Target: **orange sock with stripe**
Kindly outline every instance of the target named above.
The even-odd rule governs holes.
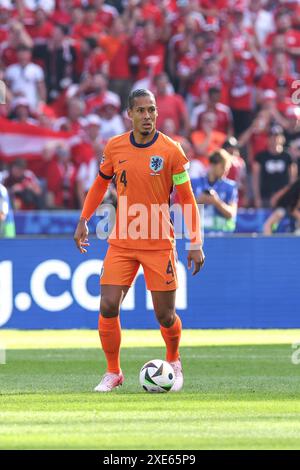
[[[104,318],[100,313],[99,317],[98,328],[100,339],[104,353],[106,357],[107,363],[107,372],[117,373],[116,374],[120,373],[120,356],[121,334],[121,326],[119,316],[111,318]]]
[[[181,336],[182,325],[180,317],[176,314],[176,319],[172,326],[168,328],[160,326],[161,333],[166,345],[166,360],[169,362],[173,362],[179,360],[179,347]]]

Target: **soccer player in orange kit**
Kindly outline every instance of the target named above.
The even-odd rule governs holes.
[[[120,306],[142,264],[147,288],[151,293],[155,312],[166,347],[166,359],[173,367],[176,379],[171,391],[179,391],[183,385],[183,376],[179,350],[181,331],[181,321],[175,310],[175,298],[177,285],[176,260],[176,252],[173,227],[170,217],[169,202],[170,193],[175,184],[183,211],[185,223],[189,233],[188,268],[194,263],[193,276],[199,271],[205,261],[202,245],[199,213],[187,171],[188,161],[180,145],[156,129],[157,110],[155,98],[151,91],[144,89],[132,91],[128,99],[128,113],[133,125],[133,130],[110,139],[105,147],[98,176],[87,194],[80,219],[74,235],[75,242],[81,253],[85,253],[88,245],[88,221],[101,202],[111,180],[115,176],[118,198],[117,216],[115,226],[108,240],[109,246],[103,265],[101,276],[101,298],[98,328],[102,346],[107,362],[107,369],[95,391],[100,392],[109,392],[123,383],[124,379],[120,365],[121,328],[119,318]]]

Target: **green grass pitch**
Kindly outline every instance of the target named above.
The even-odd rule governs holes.
[[[0,342],[7,347],[7,363],[0,366],[0,449],[234,449],[300,449],[300,365],[292,365],[292,343],[300,342],[300,330],[222,330],[184,330],[181,351],[185,374],[185,385],[182,393],[148,394],[143,392],[138,383],[139,369],[147,360],[164,357],[164,350],[159,331],[123,331],[122,363],[126,381],[122,388],[109,394],[98,394],[90,392],[100,379],[104,366],[104,357],[98,345],[97,331],[59,331],[25,332],[0,330]]]

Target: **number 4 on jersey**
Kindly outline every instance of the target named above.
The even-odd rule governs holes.
[[[169,260],[167,267],[166,273],[168,274],[172,274],[170,275],[174,276],[174,273],[171,261]]]
[[[120,181],[120,182],[124,184],[125,188],[127,185],[126,170],[123,170],[121,174]]]

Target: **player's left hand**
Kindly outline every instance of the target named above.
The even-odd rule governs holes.
[[[192,268],[192,263],[194,263],[194,269],[192,274],[194,275],[198,273],[203,266],[204,265],[205,257],[202,247],[198,249],[194,250],[190,250],[188,256],[187,261],[188,259],[188,269]]]
[[[85,253],[88,251],[83,247],[87,247],[89,246],[88,239],[88,228],[87,223],[85,220],[81,219],[80,220],[77,226],[74,236],[74,240],[76,244],[77,247],[81,253]]]

